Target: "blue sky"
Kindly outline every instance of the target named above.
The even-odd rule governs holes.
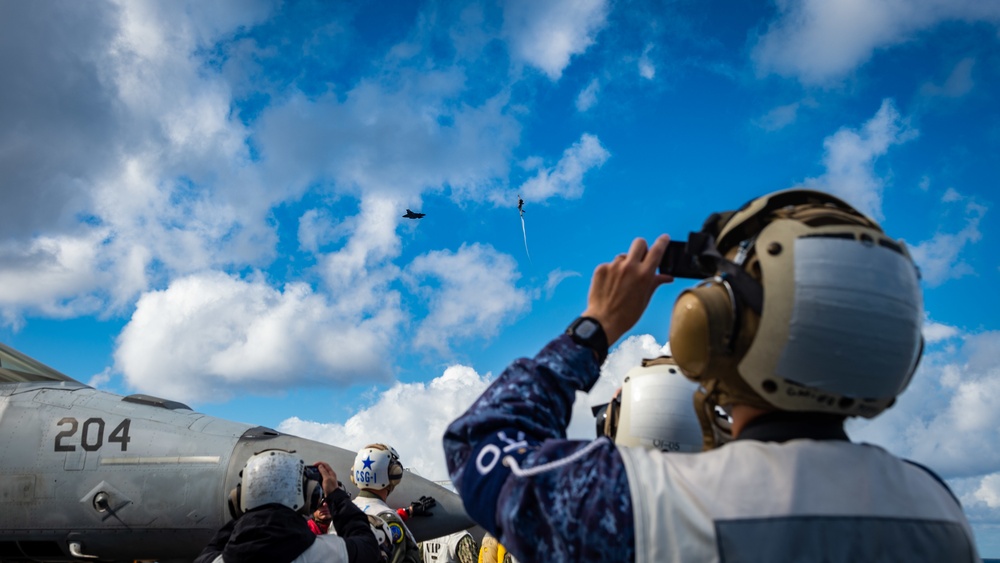
[[[354,448],[379,439],[396,445],[408,466],[432,478],[445,478],[440,433],[514,357],[533,354],[582,311],[592,268],[627,248],[633,237],[684,236],[710,214],[772,190],[802,186],[832,191],[881,221],[890,235],[906,240],[923,273],[927,350],[917,377],[895,407],[876,420],[851,422],[852,435],[931,466],[947,478],[969,512],[984,556],[1000,556],[1000,352],[996,209],[1000,128],[1000,4],[978,0],[706,2],[687,1],[329,2],[0,2],[0,190],[0,340],[84,382],[117,393],[143,392],[185,402],[204,413],[255,423]],[[594,392],[580,400],[570,435],[589,437],[588,405],[604,401],[630,366],[663,347],[671,305],[684,283],[660,289],[645,316],[613,353]],[[418,222],[401,218],[406,207],[428,214]],[[516,209],[518,194],[525,199],[524,231]]]

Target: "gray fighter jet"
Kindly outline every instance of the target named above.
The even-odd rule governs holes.
[[[412,219],[420,219],[426,216],[426,214],[412,211],[410,209],[406,209],[406,214],[402,215],[402,217]]]
[[[191,562],[215,531],[231,519],[229,496],[248,457],[267,448],[294,451],[308,462],[328,461],[354,496],[357,492],[348,479],[356,452],[270,430],[195,413],[184,404],[146,395],[119,396],[91,388],[0,343],[0,561],[128,561]],[[456,494],[409,471],[388,501],[397,509],[426,494],[438,500],[431,517],[411,519],[408,524],[418,541],[439,537],[473,526]]]

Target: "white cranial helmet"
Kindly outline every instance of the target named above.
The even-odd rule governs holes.
[[[673,452],[696,452],[702,449],[702,431],[691,398],[698,386],[683,375],[673,359],[667,355],[650,360],[643,360],[642,365],[631,369],[625,376],[619,397],[620,405],[617,420],[609,421],[608,433],[617,445],[636,446]],[[609,419],[613,416],[609,411]]]
[[[376,443],[365,447],[358,452],[352,469],[351,478],[353,483],[363,490],[380,490],[394,487],[401,481],[403,474],[403,467],[399,460],[399,456],[394,449],[384,444]]]
[[[257,454],[249,458],[243,470],[240,497],[240,509],[244,512],[268,504],[280,504],[304,514],[311,512],[307,497],[307,492],[311,498],[315,491],[306,491],[306,483],[303,477],[305,462],[297,456],[281,450],[269,450]]]

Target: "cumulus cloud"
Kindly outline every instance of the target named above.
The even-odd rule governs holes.
[[[597,33],[606,25],[609,6],[607,0],[562,0],[546,2],[536,2],[532,0],[513,0],[504,3],[504,21],[502,34],[507,40],[512,58],[537,68],[547,75],[549,79],[555,81],[559,79],[573,56],[584,53],[595,41]]]
[[[964,203],[964,226],[956,232],[939,232],[930,239],[922,242],[911,248],[911,254],[920,269],[922,278],[927,285],[932,287],[937,286],[951,279],[955,279],[974,273],[972,266],[961,259],[961,253],[968,245],[978,242],[982,237],[979,226],[987,211],[986,207],[972,199],[963,197],[955,190],[949,189],[942,201],[946,203]]]
[[[471,367],[456,365],[447,368],[442,375],[426,383],[397,383],[381,394],[375,402],[355,413],[343,424],[317,422],[291,418],[279,423],[278,430],[311,439],[336,445],[351,450],[357,450],[369,443],[380,442],[390,444],[398,451],[405,466],[430,479],[444,480],[448,478],[441,439],[447,425],[465,411],[486,388],[492,379],[490,374],[480,375]]]
[[[62,236],[35,237],[28,246],[12,243],[0,244],[0,306],[5,324],[17,327],[23,322],[21,315],[25,310],[56,317],[67,317],[98,312],[101,302],[90,295],[103,284],[112,281],[99,270],[99,250],[103,234],[96,231],[80,237]]]
[[[386,380],[392,375],[385,359],[402,317],[390,294],[386,303],[371,315],[345,314],[304,284],[289,284],[279,291],[259,279],[243,279],[211,271],[174,280],[166,290],[149,292],[140,297],[130,321],[118,337],[115,359],[116,369],[124,374],[127,385],[140,391],[198,402],[226,400],[238,391],[265,392],[306,382],[334,384],[352,382],[356,376]]]
[[[121,312],[154,279],[153,268],[182,273],[235,260],[252,261],[273,240],[263,212],[272,200],[253,193],[254,183],[240,177],[240,163],[246,159],[245,127],[231,119],[229,90],[218,76],[204,72],[194,53],[236,29],[260,21],[271,8],[268,2],[194,4],[166,3],[96,2],[86,7],[56,7],[49,3],[8,4],[0,8],[0,42],[14,41],[0,52],[0,72],[11,80],[0,97],[0,120],[9,124],[0,135],[0,165],[5,172],[3,209],[0,213],[0,235],[35,253],[36,277],[49,277],[51,263],[61,261],[70,245],[94,257],[92,264],[73,279],[76,289],[39,294],[26,304],[39,310],[81,314],[95,306]],[[230,200],[232,186],[217,179],[221,177],[233,179],[242,197]],[[11,307],[4,306],[4,317],[16,316]],[[53,240],[64,250],[53,250]]]
[[[754,46],[752,56],[760,73],[776,73],[797,78],[805,84],[827,84],[842,78],[870,59],[876,51],[901,44],[944,21],[987,22],[994,24],[1000,22],[1000,6],[994,3],[971,0],[888,0],[833,2],[822,0],[778,0],[778,15]]]
[[[510,153],[519,139],[520,126],[508,112],[506,95],[493,96],[477,106],[455,103],[464,91],[464,77],[458,70],[420,73],[406,71],[386,83],[366,78],[344,95],[330,93],[314,98],[294,94],[286,102],[267,109],[261,116],[254,137],[260,147],[264,178],[283,185],[289,183],[303,187],[318,180],[331,179],[333,190],[353,195],[376,193],[403,199],[413,198],[426,190],[437,191],[447,186],[459,194],[469,194],[482,189],[507,173]]]
[[[479,244],[463,245],[456,251],[433,251],[415,258],[406,269],[406,278],[410,286],[420,293],[420,286],[426,284],[437,288],[432,292],[425,291],[428,312],[417,327],[412,343],[415,349],[430,349],[445,353],[453,340],[494,336],[503,325],[513,321],[530,308],[530,297],[528,291],[516,288],[516,283],[520,276],[516,269],[516,262],[509,256],[498,252],[490,246]]]
[[[876,419],[851,422],[853,437],[882,445],[894,453],[920,462],[940,472],[947,478],[980,477],[1000,471],[1000,452],[994,445],[1000,437],[1000,334],[994,331],[977,334],[962,334],[961,347],[929,348],[908,389],[902,394],[894,407]]]
[[[917,134],[900,115],[891,100],[886,99],[882,103],[877,113],[858,130],[843,128],[824,140],[825,155],[822,159],[827,172],[822,176],[803,181],[805,187],[829,192],[842,198],[862,212],[878,220],[883,219],[882,196],[885,185],[884,180],[876,175],[874,168],[875,159],[886,154],[890,147],[914,138]]]
[[[317,255],[322,247],[337,241],[354,229],[354,222],[349,220],[342,221],[332,215],[331,210],[324,208],[306,210],[300,217],[297,237],[301,249]]]
[[[951,339],[959,335],[960,331],[957,327],[951,326],[945,324],[932,321],[928,319],[924,321],[922,328],[922,334],[925,341],[928,345]]]
[[[565,150],[558,163],[552,168],[540,167],[534,176],[523,183],[518,190],[526,201],[543,201],[552,197],[559,197],[573,199],[581,197],[584,191],[583,177],[590,169],[599,167],[610,157],[610,153],[603,147],[596,136],[589,134],[583,134],[578,142]]]
[[[980,481],[980,485],[974,494],[974,499],[983,503],[992,509],[1000,509],[1000,473],[995,473],[985,477]]]
[[[76,228],[78,214],[93,214],[93,204],[88,191],[96,180],[115,167],[118,153],[126,139],[125,122],[119,108],[115,82],[106,72],[121,15],[118,7],[104,1],[87,6],[76,4],[63,6],[44,2],[4,3],[0,8],[0,74],[5,78],[0,97],[0,167],[4,172],[4,180],[0,185],[5,203],[0,210],[0,239],[28,237],[41,230],[63,235]]]

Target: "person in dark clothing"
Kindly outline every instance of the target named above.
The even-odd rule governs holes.
[[[353,504],[349,495],[339,484],[336,474],[327,463],[319,462],[316,466],[322,478],[322,492],[318,483],[304,476],[305,463],[295,455],[280,450],[269,450],[251,457],[244,468],[238,503],[240,515],[221,528],[196,559],[194,563],[372,563],[381,561],[381,554],[365,514]],[[308,527],[305,516],[311,514],[324,501],[328,507],[336,534],[316,535]]]

